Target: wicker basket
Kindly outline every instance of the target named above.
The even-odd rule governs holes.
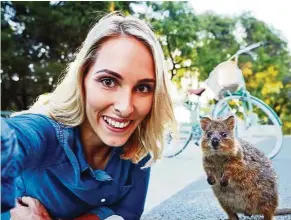
[[[206,80],[206,84],[209,89],[214,93],[216,101],[222,98],[224,93],[228,90],[231,92],[235,92],[241,88],[245,86],[245,83],[242,72],[234,61],[227,61],[222,63],[215,67],[215,68],[209,75],[208,79]]]

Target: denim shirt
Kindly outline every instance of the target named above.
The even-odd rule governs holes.
[[[126,220],[135,220],[139,219],[144,209],[146,195],[148,187],[150,172],[150,168],[141,169],[149,159],[149,155],[137,164],[133,164],[130,160],[124,160],[119,158],[122,153],[122,147],[116,148],[113,146],[111,156],[104,170],[95,170],[90,167],[86,161],[83,152],[78,127],[71,127],[65,126],[43,115],[33,114],[26,114],[7,119],[1,119],[1,145],[2,185],[1,189],[2,199],[1,206],[3,211],[7,210],[13,206],[15,197],[24,196],[29,196],[40,200],[53,218],[71,219],[89,213],[96,214],[101,220],[115,214],[121,216]]]

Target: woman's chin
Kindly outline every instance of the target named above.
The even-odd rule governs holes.
[[[110,140],[104,141],[105,144],[111,147],[121,147],[126,143],[128,139],[124,140]]]

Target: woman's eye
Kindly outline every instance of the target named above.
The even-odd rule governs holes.
[[[222,132],[221,135],[223,137],[227,137],[227,133],[226,132]]]
[[[212,132],[208,132],[207,135],[208,139],[209,138],[212,136]]]
[[[101,82],[105,87],[112,88],[116,86],[116,84],[114,80],[109,78],[105,78],[100,80]]]
[[[152,90],[151,86],[147,85],[141,85],[137,87],[137,90],[138,92],[147,93],[151,92]]]

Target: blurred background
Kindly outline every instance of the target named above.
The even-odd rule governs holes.
[[[174,98],[178,100],[184,96],[187,88],[199,88],[216,65],[226,60],[238,50],[247,45],[262,41],[269,41],[268,45],[254,50],[250,53],[240,56],[239,65],[245,77],[247,89],[255,96],[263,100],[274,109],[283,122],[284,134],[291,134],[291,76],[290,33],[286,33],[287,14],[279,11],[271,5],[260,1],[262,5],[255,5],[249,0],[239,3],[223,0],[199,0],[190,2],[132,2],[128,1],[116,2],[109,1],[103,2],[50,1],[45,2],[1,1],[1,115],[9,112],[27,109],[39,95],[51,92],[56,86],[68,63],[74,59],[76,51],[84,40],[90,27],[106,13],[117,10],[121,11],[127,15],[131,14],[146,20],[153,26],[165,53],[169,68],[169,77],[172,82],[171,90]],[[210,93],[205,92],[204,101],[209,107],[203,108],[206,112],[211,110],[211,105],[215,102],[212,98]],[[285,20],[285,23],[278,20],[278,16]],[[256,7],[265,9],[256,12]],[[281,4],[282,9],[287,7]]]

